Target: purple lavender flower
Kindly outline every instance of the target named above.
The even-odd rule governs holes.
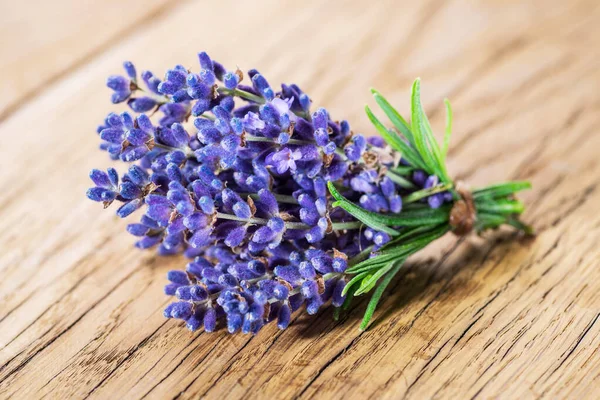
[[[143,207],[139,221],[127,225],[127,231],[138,238],[136,246],[143,249],[154,248],[162,255],[183,253],[193,259],[185,271],[171,271],[165,293],[178,299],[165,309],[165,316],[185,320],[189,330],[213,331],[222,319],[230,332],[256,333],[265,323],[275,319],[282,330],[290,324],[291,314],[303,304],[311,315],[329,300],[336,308],[343,304],[348,260],[366,249],[378,249],[390,240],[388,233],[367,228],[341,208],[333,208],[326,183],[333,182],[350,199],[369,211],[396,214],[402,211],[402,197],[411,191],[391,179],[387,171],[398,166],[401,158],[378,138],[367,138],[352,131],[347,121],[336,122],[323,107],[311,113],[311,99],[296,85],[283,85],[278,92],[257,70],[248,70],[249,85],[244,84],[242,71],[229,72],[205,53],[199,53],[199,67],[191,70],[179,65],[167,71],[162,80],[146,70],[140,76],[145,88],[140,87],[136,71],[132,63],[125,63],[126,75],[109,77],[108,85],[113,91],[113,102],[127,102],[132,112],[110,113],[98,131],[103,142],[101,146],[114,159],[135,163],[120,180],[114,169],[92,171],[91,176],[95,186],[88,191],[88,197],[107,206],[114,202],[122,203],[116,213],[123,218]],[[416,170],[412,178],[416,189],[436,186],[435,177],[423,177]],[[437,193],[426,199],[431,207],[439,207],[448,197],[443,193]]]
[[[211,331],[215,329],[217,315],[222,315],[229,332],[257,333],[267,322],[276,320],[279,328],[284,329],[289,325],[292,312],[298,309],[302,304],[306,304],[308,312],[314,315],[324,303],[330,300],[338,307],[344,302],[342,292],[346,282],[342,274],[346,267],[346,254],[337,251],[332,254],[324,251],[310,251],[303,253],[289,249],[281,249],[270,257],[256,259],[244,252],[237,254],[225,247],[216,246],[207,250],[206,257],[198,257],[187,265],[187,272],[179,271],[170,271],[167,276],[170,283],[165,286],[165,294],[178,298],[164,310],[165,317],[185,320],[188,329],[194,331],[204,325],[206,330]],[[217,262],[208,262],[209,257]]]
[[[131,62],[124,62],[123,66],[128,77],[117,75],[112,75],[108,77],[106,84],[113,92],[110,100],[114,103],[120,103],[130,98],[131,95],[137,86],[136,83],[136,70],[134,66]]]

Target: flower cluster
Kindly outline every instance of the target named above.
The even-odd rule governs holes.
[[[109,114],[98,130],[102,142],[101,146],[112,158],[135,164],[120,178],[112,167],[108,171],[92,170],[90,177],[96,186],[88,190],[88,198],[108,206],[115,201],[122,203],[116,213],[122,218],[141,208],[146,209],[138,222],[128,225],[127,230],[139,239],[135,245],[142,249],[156,247],[162,255],[182,253],[193,259],[185,271],[171,271],[165,292],[178,298],[165,311],[166,316],[185,320],[189,329],[215,330],[218,318],[225,316],[229,331],[257,332],[266,322],[277,318],[279,328],[287,327],[292,312],[304,304],[310,314],[330,299],[335,307],[342,305],[348,260],[366,249],[381,247],[391,239],[388,234],[365,226],[341,208],[333,208],[327,188],[328,182],[336,185],[345,197],[360,204],[364,209],[379,213],[402,213],[404,195],[437,185],[437,177],[423,175],[423,171],[416,171],[403,183],[390,171],[401,164],[399,154],[378,138],[368,138],[353,132],[347,121],[335,121],[323,107],[311,112],[311,99],[296,85],[283,85],[277,92],[257,70],[248,70],[249,85],[242,84],[246,76],[239,70],[228,71],[205,53],[199,53],[199,69],[189,70],[180,64],[167,71],[163,81],[147,70],[140,74],[142,85],[132,62],[124,63],[126,76],[110,76],[107,82],[113,103],[126,102],[131,111]],[[420,199],[434,209],[453,197],[447,191]]]
[[[164,311],[166,318],[177,318],[185,320],[188,328],[193,331],[204,325],[205,330],[210,332],[215,329],[217,316],[225,316],[228,331],[232,333],[240,330],[245,333],[255,333],[267,322],[276,320],[279,328],[284,329],[289,325],[291,313],[305,303],[308,314],[315,314],[323,304],[331,299],[334,306],[340,307],[344,300],[342,292],[346,284],[343,274],[347,266],[347,258],[344,253],[336,252],[333,256],[321,249],[299,250],[289,243],[284,246],[277,246],[270,257],[254,257],[249,254],[235,254],[228,246],[219,245],[208,248],[203,257],[197,257],[187,265],[187,271],[172,271],[167,275],[170,282],[165,288],[166,293],[177,297],[178,301],[171,303]]]

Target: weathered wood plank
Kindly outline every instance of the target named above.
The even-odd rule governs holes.
[[[86,58],[85,65],[56,78],[56,83],[22,105],[2,123],[3,172],[0,271],[0,397],[192,398],[204,397],[447,398],[512,396],[521,398],[554,397],[591,398],[600,388],[600,356],[595,350],[600,343],[598,263],[600,176],[596,150],[600,144],[600,58],[593,38],[600,34],[596,21],[600,13],[592,0],[568,4],[484,2],[436,1],[401,8],[392,0],[368,8],[359,3],[271,2],[262,12],[254,5],[229,2],[212,6],[188,2],[145,24],[97,56]],[[274,82],[295,80],[334,115],[348,117],[359,131],[370,131],[361,110],[371,84],[406,111],[410,80],[421,74],[425,100],[435,128],[443,125],[442,97],[450,97],[455,111],[455,134],[449,169],[473,185],[513,178],[533,179],[535,190],[523,195],[529,207],[527,217],[540,232],[535,241],[522,241],[509,231],[458,241],[449,236],[412,262],[393,284],[370,330],[361,334],[357,329],[365,301],[336,323],[327,309],[312,318],[298,313],[292,327],[282,332],[270,325],[256,336],[190,333],[160,315],[167,299],[160,294],[165,272],[186,262],[180,258],[162,258],[132,249],[122,221],[84,200],[89,168],[110,164],[98,151],[94,127],[110,108],[103,85],[106,74],[117,72],[124,58],[159,72],[178,62],[196,65],[194,43],[228,65],[256,66]],[[223,31],[223,19],[236,20]]]

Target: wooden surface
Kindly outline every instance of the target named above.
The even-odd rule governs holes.
[[[596,1],[427,0],[422,2],[242,1],[200,2],[66,0],[23,2],[0,2],[0,119],[0,216],[0,398],[303,398],[600,398],[600,162],[600,4]],[[373,85],[406,112],[410,82],[418,75],[422,78],[424,103],[438,132],[443,127],[443,97],[451,98],[456,116],[449,171],[474,186],[515,178],[533,180],[534,190],[523,195],[528,207],[525,217],[540,232],[535,240],[522,240],[507,230],[483,238],[473,237],[458,241],[450,235],[410,263],[385,296],[370,331],[357,331],[366,301],[358,302],[347,317],[334,323],[328,309],[311,318],[299,312],[286,332],[269,325],[256,336],[191,333],[161,316],[168,299],[162,293],[166,270],[184,266],[183,258],[163,258],[132,248],[133,238],[123,231],[126,223],[85,198],[89,169],[111,165],[105,154],[99,153],[95,127],[108,111],[118,109],[109,104],[105,77],[120,72],[120,63],[127,58],[159,74],[177,63],[194,66],[200,49],[227,65],[261,69],[272,83],[295,81],[338,118],[348,118],[357,131],[372,132],[362,110]]]

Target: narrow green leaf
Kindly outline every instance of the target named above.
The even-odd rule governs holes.
[[[348,261],[348,265],[351,267],[367,259],[369,256],[374,246],[372,245],[366,248],[360,252],[360,253],[353,257]]]
[[[395,257],[394,255],[380,255],[368,259],[361,262],[347,269],[344,273],[351,274],[358,274],[375,270],[380,268]]]
[[[346,295],[351,288],[356,284],[362,281],[362,279],[369,275],[369,274],[368,270],[367,272],[360,273],[356,275],[347,283],[342,292],[342,296]]]
[[[370,300],[363,318],[362,322],[360,326],[360,330],[365,331],[374,313],[379,301],[383,294],[385,290],[395,275],[396,275],[403,265],[405,260],[402,259],[395,262],[394,266],[382,280],[380,284],[377,287]]]
[[[391,170],[390,170],[386,172],[386,176],[388,177],[395,183],[399,186],[403,188],[410,189],[415,189],[416,187],[412,182]]]
[[[399,244],[405,243],[411,240],[418,240],[419,237],[421,237],[420,234],[426,234],[430,233],[434,230],[439,228],[439,226],[422,225],[424,226],[413,227],[402,229],[400,236],[395,237],[378,250],[382,251]]]
[[[374,258],[386,256],[403,257],[412,255],[440,237],[446,234],[450,229],[450,225],[445,225],[429,233],[420,235],[409,242],[408,244],[398,245],[380,250]]]
[[[411,230],[404,235],[413,234],[417,236],[410,237],[403,240],[395,239],[388,243],[378,250],[375,257],[370,258],[347,269],[345,273],[352,274],[357,274],[376,270],[381,268],[388,262],[404,257],[408,257],[442,236],[450,230],[450,226],[446,224],[432,228],[422,226]]]
[[[390,235],[395,236],[399,234],[396,230],[388,227],[389,224],[385,224],[381,219],[376,220],[372,217],[380,214],[378,214],[369,212],[345,199],[336,189],[331,181],[328,182],[328,187],[331,194],[337,201],[332,205],[339,206],[356,218],[368,226],[376,230],[384,232]]]
[[[407,210],[397,214],[376,214],[375,219],[391,226],[400,226],[404,227],[428,225],[440,224],[449,220],[450,207],[448,204],[447,206],[443,206],[437,209],[429,209]]]
[[[341,312],[346,310],[349,308],[354,296],[354,294],[356,290],[356,286],[355,286],[349,290],[346,294],[345,296],[346,296],[343,303],[340,307],[335,308],[333,318],[334,316],[334,320],[338,321],[341,313]]]
[[[430,209],[429,205],[425,203],[410,203],[406,205],[403,205],[402,210],[402,212],[406,212],[411,211],[409,212],[420,211]]]
[[[365,111],[369,119],[379,132],[383,139],[394,149],[398,151],[402,151],[399,144],[403,141],[395,132],[391,132],[372,112],[368,105],[365,107]]]
[[[412,133],[408,124],[395,108],[391,106],[391,105],[384,96],[380,94],[376,89],[370,89],[377,103],[398,130],[413,146],[414,144],[414,138]]]
[[[387,233],[395,236],[399,235],[399,232],[388,227],[391,226],[418,226],[428,224],[437,224],[445,222],[449,220],[450,205],[444,206],[437,209],[423,208],[424,209],[403,211],[398,214],[381,214],[368,211],[352,203],[346,199],[339,193],[331,182],[328,182],[328,188],[333,197],[337,200],[333,206],[339,206],[343,208],[356,218],[372,228],[378,230],[382,230]],[[389,233],[390,229],[392,233]]]
[[[472,191],[473,196],[475,199],[483,197],[489,197],[493,198],[504,197],[515,193],[519,191],[531,188],[531,183],[527,181],[515,181],[509,182],[501,183],[489,186],[484,188],[476,189]]]
[[[365,105],[365,110],[368,117],[383,138],[392,148],[401,153],[402,157],[412,165],[418,168],[423,169],[430,173],[433,173],[431,171],[421,159],[417,151],[405,142],[394,132],[392,132],[385,127],[378,118],[374,115],[369,107]]]
[[[345,300],[341,307],[343,310],[347,310],[349,307],[353,298],[354,298],[354,293],[355,293],[357,288],[355,287],[353,287],[353,288],[347,291]]]
[[[451,137],[452,129],[453,117],[452,110],[449,99],[443,99],[446,107],[446,125],[445,130],[444,141],[442,149],[442,153],[444,161],[445,162],[447,155],[448,150]]]
[[[444,182],[448,182],[444,169],[445,169],[440,150],[436,140],[433,136],[430,125],[422,106],[420,96],[420,79],[418,78],[413,82],[411,97],[411,126],[415,141],[415,145],[419,153],[425,162]]]
[[[434,194],[446,191],[453,188],[453,184],[445,183],[447,184],[442,184],[429,188],[416,191],[402,198],[402,203],[407,204],[412,203],[427,197]]]
[[[509,218],[507,221],[508,224],[523,232],[528,235],[535,235],[535,230],[532,226],[525,224],[521,221],[516,218]]]
[[[476,202],[476,207],[477,211],[494,213],[507,214],[521,214],[524,210],[524,205],[522,202],[514,200],[496,200],[498,201],[480,202]]]
[[[413,172],[415,169],[414,167],[410,166],[399,165],[399,166],[392,168],[391,167],[391,171],[397,174],[405,176],[410,176]]]
[[[334,321],[338,321],[340,316],[341,311],[341,307],[336,307],[338,308],[334,308],[333,317]]]
[[[368,275],[362,280],[360,285],[354,296],[358,296],[367,293],[374,288],[376,284],[382,276],[386,274],[389,270],[393,268],[395,261],[391,261],[384,267],[378,270],[372,274]]]
[[[435,172],[427,166],[425,162],[421,157],[416,149],[412,147],[408,144],[403,141],[399,143],[400,149],[401,147],[400,153],[403,159],[407,161],[410,165],[417,169],[421,169],[432,175]]]
[[[494,214],[481,213],[478,214],[475,226],[476,231],[479,232],[489,229],[493,229],[497,228],[506,222],[506,218],[500,215]]]

